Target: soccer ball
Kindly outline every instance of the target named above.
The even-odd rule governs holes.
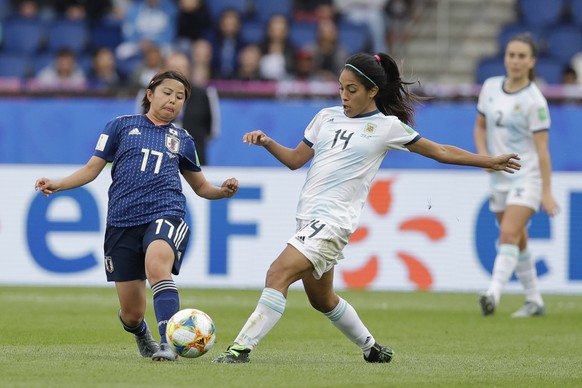
[[[215,342],[215,327],[211,317],[202,311],[196,309],[188,308],[179,311],[171,317],[167,324],[166,331],[167,342],[177,354],[183,357],[190,358],[200,357],[211,349]]]

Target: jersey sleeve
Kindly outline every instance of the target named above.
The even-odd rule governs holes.
[[[406,124],[395,118],[392,122],[386,141],[386,147],[390,150],[402,150],[409,151],[405,146],[415,142],[420,139],[420,135],[416,131]]]
[[[304,132],[304,142],[312,147],[316,140],[323,121],[323,115],[324,117],[323,111],[319,111],[314,117],[306,128]]]
[[[488,86],[490,82],[489,80],[486,80],[482,86],[478,98],[477,107],[477,111],[482,114],[485,115],[486,109],[486,98],[487,94]]]
[[[187,135],[182,138],[183,144],[183,151],[180,156],[179,167],[181,171],[185,170],[197,172],[201,171],[200,163],[197,154],[194,142],[190,135]]]
[[[108,162],[112,162],[118,147],[118,136],[120,128],[120,119],[115,119],[107,123],[100,136],[96,145],[93,155],[102,158]]]
[[[541,98],[536,100],[533,104],[532,103],[528,112],[528,118],[529,128],[531,132],[536,132],[542,130],[546,130],[550,128],[551,122],[549,112],[548,105],[545,99]]]

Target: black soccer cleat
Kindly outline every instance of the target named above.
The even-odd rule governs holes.
[[[394,352],[391,348],[375,343],[371,349],[370,353],[367,357],[364,356],[365,361],[372,363],[387,363],[391,362],[394,354]]]

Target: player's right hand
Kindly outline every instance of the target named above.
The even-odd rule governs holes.
[[[254,131],[243,134],[243,143],[258,145],[262,146],[266,146],[271,140],[263,131],[259,130]]]
[[[40,191],[43,195],[48,196],[56,191],[57,191],[57,187],[55,187],[54,183],[52,180],[43,177],[36,180],[35,185],[35,189],[36,191]]]

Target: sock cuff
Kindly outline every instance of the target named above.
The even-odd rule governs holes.
[[[528,250],[530,249],[526,249],[522,251],[520,251],[518,258],[518,259],[520,262],[527,261],[531,259],[531,252]]]
[[[513,257],[517,259],[519,255],[519,248],[517,245],[511,244],[501,244],[499,248],[499,254],[506,255]]]
[[[163,280],[158,282],[151,286],[152,292],[154,297],[161,294],[168,292],[178,293],[178,289],[173,280]]]
[[[340,320],[343,316],[347,310],[348,304],[344,299],[340,297],[338,305],[332,310],[330,312],[324,313],[324,315],[334,322]]]
[[[285,311],[286,299],[282,293],[274,289],[270,288],[265,288],[262,293],[258,303],[264,305],[281,314]]]

